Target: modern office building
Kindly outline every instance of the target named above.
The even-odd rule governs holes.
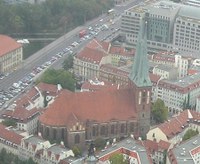
[[[174,48],[182,52],[184,52],[188,54],[198,54],[200,51],[200,16],[200,12],[199,8],[191,6],[185,6],[185,5],[181,7],[180,10],[177,15],[176,20],[174,24],[174,28],[173,45]]]
[[[184,4],[192,6],[200,7],[200,0],[186,0],[184,3]]]
[[[188,6],[181,4],[175,3],[168,1],[160,1],[162,2],[157,2],[153,4],[145,5],[139,5],[129,9],[124,12],[121,19],[121,31],[123,36],[125,36],[127,43],[135,46],[137,42],[137,38],[138,32],[140,28],[140,19],[145,17],[148,26],[147,37],[148,51],[153,52],[158,50],[179,51],[184,52],[188,55],[199,52],[200,52],[199,44],[200,32],[200,12],[199,8],[192,6]]]
[[[175,4],[168,2],[160,2],[158,3],[146,6],[142,5],[136,6],[124,12],[122,16],[121,23],[121,29],[122,33],[126,38],[127,42],[134,45],[137,43],[137,38],[138,32],[140,28],[140,19],[146,17],[146,18],[148,29],[147,33],[148,47],[150,47],[153,49],[162,49],[166,50],[170,48],[171,48],[171,44],[173,39],[173,27],[175,19],[175,17],[178,12],[180,8],[180,5]]]

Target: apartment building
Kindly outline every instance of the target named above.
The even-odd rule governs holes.
[[[182,142],[182,139],[184,135],[188,129],[199,130],[200,130],[200,113],[195,111],[190,110],[186,110],[184,111],[179,113],[169,120],[157,126],[152,128],[147,134],[147,139],[153,141],[159,142],[162,140],[168,142],[172,145],[174,146]]]
[[[189,67],[191,62],[191,58],[183,57],[181,53],[164,51],[160,52],[159,52],[152,55],[149,55],[149,60],[156,65],[154,66],[159,68],[159,65],[165,65],[160,67],[171,67],[170,69],[174,69],[176,73],[175,72],[177,79],[182,78],[186,76],[187,76]],[[174,72],[169,73],[169,69],[164,69],[163,71],[166,71],[170,74],[167,76],[173,76]],[[159,74],[162,76],[164,74],[160,74],[162,73],[160,70]],[[158,66],[156,66],[157,64]],[[165,78],[164,76],[163,78]],[[156,75],[156,72],[155,73]]]
[[[51,145],[49,141],[45,140],[39,136],[35,136],[31,135],[26,137],[21,140],[21,143],[19,147],[19,157],[25,160],[31,158],[36,162],[39,164],[58,164],[61,160],[66,158],[70,156],[74,156],[72,150],[66,148],[62,145],[52,144]]]
[[[0,68],[0,73],[3,73],[10,72],[16,69],[18,65],[22,63],[23,57],[23,52],[22,45],[16,42],[15,40],[8,36],[4,35],[0,35]]]
[[[198,135],[182,143],[178,146],[175,147],[169,151],[168,156],[168,161],[166,162],[171,163],[181,164],[184,163],[193,163],[197,164],[200,163],[200,135]]]
[[[18,147],[20,146],[21,140],[23,137],[20,135],[16,133],[10,129],[8,128],[10,127],[5,127],[4,125],[0,124],[0,149],[1,151],[4,147],[8,153],[12,153],[16,155],[20,154],[18,152]]]
[[[92,41],[88,43],[84,49],[77,54],[74,58],[73,68],[75,76],[84,81],[88,79],[90,79],[99,78],[100,68],[102,65],[109,64],[116,65],[114,66],[125,65],[131,62],[135,53],[135,49],[128,49],[121,47],[111,45],[111,44],[112,43],[99,41],[95,39],[92,40]]]
[[[167,107],[168,107],[170,113],[177,113],[181,111],[182,111],[183,108],[188,107],[189,107],[194,109],[196,105],[196,101],[197,99],[200,95],[200,74],[198,73],[193,75],[187,76],[181,79],[173,81],[165,80],[160,79],[156,84],[155,82],[152,88],[152,92],[154,93],[152,99],[154,102],[158,98],[162,99]]]
[[[178,70],[179,69],[168,66],[164,65],[156,65],[153,69],[153,74],[155,74],[159,76],[161,76],[162,79],[167,79],[172,80],[177,79],[178,75]]]

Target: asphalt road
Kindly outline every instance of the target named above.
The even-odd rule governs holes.
[[[84,29],[90,26],[95,26],[95,24],[99,24],[99,23],[103,24],[109,22],[107,21],[111,19],[108,15],[104,14],[99,17],[91,21],[87,22],[84,26],[80,26],[59,38],[45,47],[34,54],[23,62],[16,71],[13,72],[2,80],[0,80],[0,89],[7,90],[14,83],[22,79],[25,75],[29,74],[32,70],[34,68],[41,65],[47,61],[51,59],[51,57],[58,53],[68,46],[73,42],[78,40],[79,39],[77,35],[78,34],[80,30]],[[105,31],[101,31],[96,37],[101,40],[110,35],[112,32],[111,28],[119,28],[120,18],[121,17],[115,17],[114,21],[115,23],[111,25],[110,26],[109,30]],[[122,12],[127,9],[141,2],[140,0],[135,0],[122,6],[116,6],[115,9],[117,13],[117,14],[121,15]],[[57,68],[57,69],[61,67],[63,60],[63,58],[62,58],[50,67]],[[89,41],[89,40],[85,41],[83,41],[85,42],[81,44],[73,51],[77,52],[81,50]],[[106,40],[112,39],[113,38],[110,38],[115,36],[111,36],[111,37]],[[100,20],[103,19],[102,23]]]

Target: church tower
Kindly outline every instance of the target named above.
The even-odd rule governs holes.
[[[131,85],[135,94],[135,103],[138,115],[138,126],[139,124],[138,131],[139,135],[142,136],[146,135],[150,128],[150,123],[151,103],[151,93],[152,85],[149,76],[149,70],[147,54],[147,38],[146,34],[147,28],[147,21],[144,19],[139,20],[141,21],[140,31],[138,35],[138,39],[134,61],[129,77]]]

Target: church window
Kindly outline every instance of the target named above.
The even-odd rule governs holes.
[[[100,132],[101,135],[105,135],[105,130],[106,130],[104,125],[103,127],[102,125]]]
[[[114,133],[115,128],[114,125],[111,125],[111,134],[115,134]]]
[[[64,128],[62,128],[61,132],[61,136],[63,140],[64,138]]]
[[[143,90],[142,97],[145,97],[146,96],[146,92],[144,91]]]
[[[139,95],[138,105],[139,104],[141,104],[141,98],[142,94],[140,90]]]
[[[56,139],[56,131],[57,133],[56,129],[53,129],[53,138]]]
[[[142,116],[144,119],[145,116],[143,112]]]
[[[94,128],[93,126],[92,135],[95,136],[96,130],[95,126]]]
[[[130,123],[130,131],[133,132],[134,130],[134,123],[132,123],[134,122]]]
[[[46,131],[46,136],[49,136],[49,128],[47,126]]]
[[[76,129],[77,132],[79,130],[79,126],[77,124]]]
[[[75,136],[75,144],[79,144],[80,142],[80,136],[81,135],[77,134]]]
[[[123,133],[125,132],[125,128],[124,124],[121,124],[121,131],[120,129],[121,133]]]

